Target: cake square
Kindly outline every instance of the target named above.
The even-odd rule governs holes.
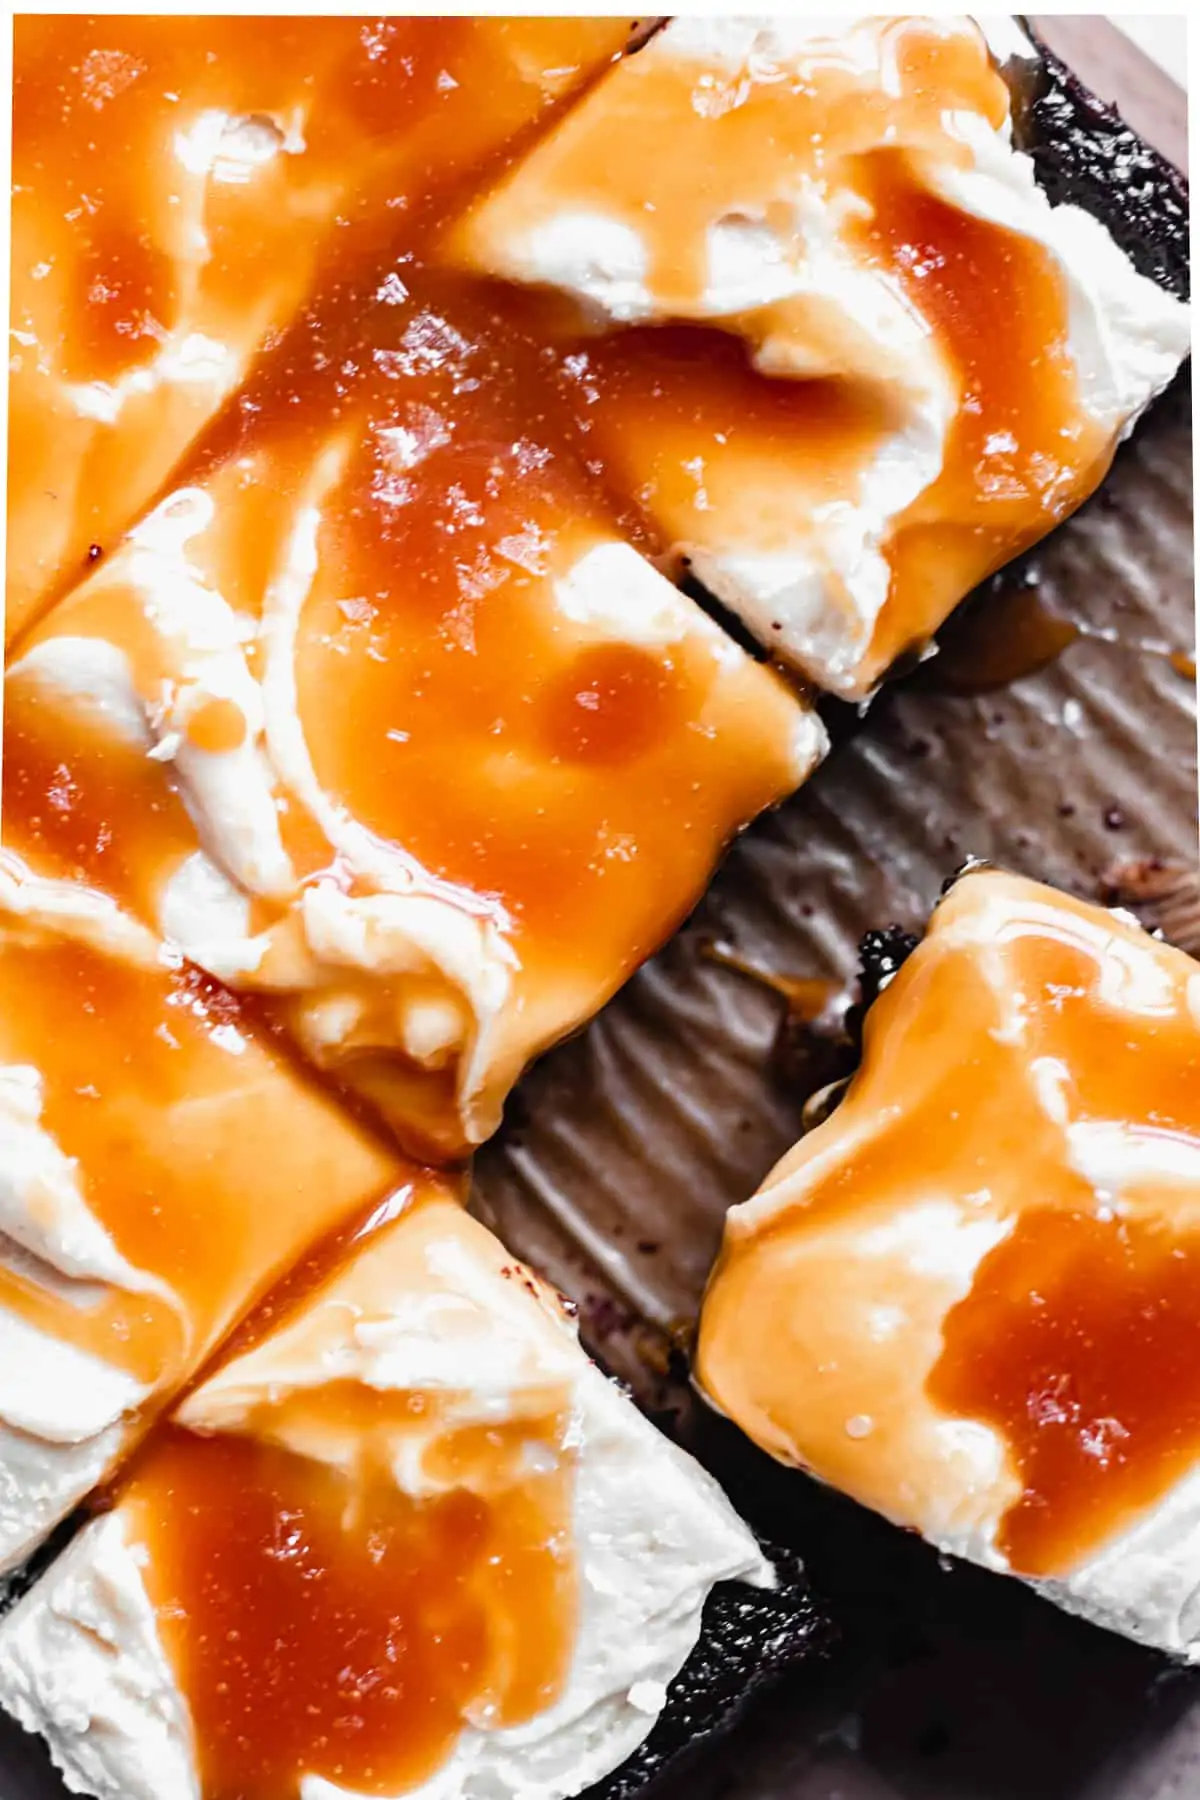
[[[801,782],[824,748],[824,728],[803,698],[744,651],[639,553],[579,467],[570,435],[539,388],[540,349],[495,312],[490,298],[409,267],[346,336],[316,324],[301,367],[268,365],[220,443],[25,640],[8,670],[6,804],[63,874],[99,884],[219,980],[264,997],[311,1061],[378,1108],[417,1155],[452,1156],[487,1137],[524,1062],[592,1014],[693,906],[730,836]]]
[[[1139,274],[1099,221],[1075,205],[1052,206],[1035,182],[1032,161],[1013,147],[1010,98],[981,27],[968,17],[847,18],[677,18],[606,75],[446,233],[448,260],[559,299],[541,312],[558,349],[562,388],[611,484],[642,511],[662,557],[691,571],[775,655],[845,699],[862,700],[897,660],[924,651],[952,607],[983,578],[1050,530],[1099,485],[1119,439],[1190,351],[1188,308]]]
[[[926,936],[878,995],[866,1017],[861,1065],[834,1110],[787,1154],[751,1201],[733,1210],[703,1308],[696,1367],[703,1389],[759,1443],[953,1553],[1027,1580],[1067,1609],[1192,1661],[1200,1654],[1195,1598],[1200,1541],[1200,1287],[1196,1279],[1200,1209],[1200,969],[1189,956],[1142,931],[1133,920],[1008,873],[978,869],[960,878],[934,912]]]
[[[714,1583],[736,1579],[770,1585],[772,1570],[711,1479],[656,1431],[583,1354],[556,1298],[452,1201],[429,1195],[361,1243],[187,1397],[114,1491],[111,1509],[89,1525],[0,1627],[0,1699],[25,1725],[42,1730],[71,1787],[116,1800],[176,1800],[202,1793],[327,1800],[353,1793],[565,1798],[605,1775],[647,1735],[700,1631],[702,1606]]]

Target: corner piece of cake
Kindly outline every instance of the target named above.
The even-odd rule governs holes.
[[[646,1738],[699,1634],[704,1600],[719,1581],[772,1585],[772,1568],[711,1479],[659,1434],[585,1357],[556,1297],[452,1201],[431,1196],[372,1233],[234,1352],[151,1438],[98,1516],[0,1624],[0,1700],[28,1728],[43,1731],[70,1787],[111,1800],[340,1799],[361,1793],[470,1800],[564,1800],[605,1775]]]
[[[979,27],[968,17],[678,18],[603,78],[448,231],[449,260],[573,303],[545,313],[559,350],[563,389],[610,480],[641,507],[668,562],[685,566],[775,654],[830,691],[858,700],[904,655],[923,651],[952,608],[977,583],[1072,512],[1100,483],[1120,438],[1190,351],[1188,307],[1141,276],[1099,220],[1076,205],[1051,205],[1012,136],[1010,95]]]
[[[703,1308],[695,1370],[704,1393],[774,1457],[805,1469],[945,1550],[1025,1580],[1069,1610],[1174,1655],[1200,1661],[1200,964],[1129,919],[1012,875],[978,868],[961,876],[935,910],[924,938],[868,1007],[860,1066],[838,1104],[780,1163],[751,1201],[732,1210]]]

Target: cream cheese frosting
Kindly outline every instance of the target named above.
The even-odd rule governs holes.
[[[1095,485],[1118,439],[1176,371],[1191,346],[1188,308],[1138,275],[1102,225],[1076,206],[1051,206],[1034,182],[1032,162],[1012,146],[1006,93],[969,18],[850,18],[676,19],[602,82],[449,232],[447,255],[510,281],[562,290],[581,304],[589,322],[570,349],[584,423],[613,469],[653,519],[671,551],[770,648],[829,690],[860,699],[900,651],[920,646],[969,586],[1054,523]],[[1005,346],[1008,286],[1037,314],[1030,250],[1018,274],[1006,247],[1016,237],[1040,259],[1047,293],[1041,352],[1069,370],[1063,432],[1075,435],[1056,487],[1045,485],[1046,467],[1017,468],[1022,408],[1035,413],[1048,385],[1023,387],[1020,368],[1034,347]],[[595,332],[678,324],[710,327],[741,341],[748,362],[732,401],[719,409],[701,357],[681,391],[678,420],[660,403],[672,356],[645,333],[598,346]],[[990,347],[1007,368],[1008,403],[984,403],[996,419],[977,447],[978,492],[946,478],[962,455],[962,412],[980,404],[955,336],[954,307],[996,312]],[[981,505],[1000,534],[939,578],[901,537],[968,526]],[[923,290],[960,218],[988,228],[989,254],[940,275],[950,306]],[[912,238],[886,242],[896,179],[918,200]],[[859,409],[813,407],[812,383],[831,379],[861,395]],[[792,402],[767,399],[754,375],[807,384]],[[602,389],[632,375],[635,390],[606,418]],[[718,171],[712,181],[693,180],[698,165]]]
[[[69,1341],[64,1342],[0,1303],[0,1570],[15,1565],[111,1464],[126,1434],[125,1422],[148,1397],[147,1383]],[[130,1298],[150,1289],[174,1308],[174,1298],[161,1282],[131,1266],[86,1203],[77,1160],[65,1153],[43,1121],[44,1078],[35,1064],[10,1063],[0,1068],[0,1268],[11,1280],[32,1282],[55,1304],[87,1308],[108,1291]],[[133,957],[135,964],[152,967],[160,954],[152,937],[99,893],[35,878],[6,852],[0,865],[0,955],[18,955],[47,931]]]
[[[421,1392],[441,1425],[480,1422],[495,1430],[558,1391],[570,1415],[563,1441],[575,1469],[569,1529],[580,1595],[566,1676],[556,1697],[520,1725],[463,1721],[440,1767],[411,1791],[425,1800],[454,1795],[466,1800],[555,1800],[579,1792],[624,1759],[648,1732],[699,1632],[701,1608],[713,1583],[733,1579],[770,1584],[771,1569],[710,1478],[656,1432],[584,1356],[555,1299],[458,1208],[432,1202],[387,1227],[268,1337],[228,1363],[191,1395],[178,1417],[192,1432],[243,1433],[280,1442],[302,1457],[353,1472],[362,1453],[360,1434],[320,1401],[350,1382],[376,1394]],[[188,1705],[153,1603],[154,1549],[129,1498],[89,1527],[0,1627],[0,1699],[27,1727],[43,1731],[70,1786],[114,1800],[190,1800],[202,1791]],[[385,1461],[398,1491],[428,1498],[446,1484],[430,1470],[423,1428],[400,1432]],[[310,1773],[297,1784],[303,1800],[334,1800],[353,1788]]]
[[[8,848],[0,856],[0,1269],[0,1569],[12,1568],[104,1476],[286,1258],[389,1183],[399,1167],[263,1051],[233,1007],[215,1008],[197,991],[179,956],[105,895],[80,883],[39,876]],[[190,1274],[183,1267],[201,1191],[210,1201],[210,1226],[226,1232],[219,1270],[197,1255]],[[267,1217],[237,1221],[257,1154],[251,1116],[268,1135],[273,1170],[255,1199]],[[285,1118],[302,1149],[280,1161],[273,1130]],[[171,1091],[186,1069],[191,1090]]]
[[[108,18],[81,25],[47,17],[21,20],[15,43],[11,426],[14,445],[8,539],[8,641],[116,540],[160,488],[176,462],[244,379],[259,352],[318,290],[331,239],[337,239],[339,278],[360,277],[378,251],[390,199],[401,190],[412,208],[530,122],[625,47],[628,20],[288,20],[264,58],[256,20]],[[379,227],[364,218],[370,198]]]
[[[1194,1436],[1195,1234],[1200,1221],[1200,970],[1187,956],[1145,935],[1131,920],[1004,873],[966,874],[936,909],[927,936],[868,1013],[862,1065],[842,1102],[780,1164],[751,1202],[732,1211],[702,1316],[696,1371],[703,1390],[775,1456],[804,1467],[950,1552],[1025,1579],[1066,1608],[1178,1656],[1200,1658],[1197,1502],[1200,1441]]]
[[[315,450],[300,457],[270,431],[154,507],[115,553],[28,638],[9,670],[11,765],[39,765],[20,792],[58,778],[60,734],[77,746],[71,778],[100,801],[97,773],[146,797],[124,834],[123,903],[220,981],[265,996],[311,1062],[372,1101],[414,1151],[457,1154],[489,1135],[522,1064],[593,1011],[690,906],[727,838],[759,810],[801,782],[825,748],[820,720],[622,538],[577,485],[566,447],[515,440],[509,400],[472,376],[488,338],[414,303],[409,323],[396,302],[369,323],[409,348],[376,351],[367,397],[344,422],[317,419]],[[456,413],[458,386],[473,380],[471,415]],[[399,530],[413,532],[411,552],[398,560],[391,544]],[[97,815],[98,836],[118,827]],[[388,356],[407,357],[401,379]]]

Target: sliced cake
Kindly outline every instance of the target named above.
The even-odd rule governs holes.
[[[27,1727],[43,1731],[70,1787],[112,1800],[326,1800],[356,1795],[562,1800],[607,1774],[648,1734],[701,1629],[701,1609],[714,1583],[736,1579],[770,1585],[772,1569],[709,1477],[658,1434],[583,1354],[556,1298],[452,1202],[429,1198],[373,1234],[196,1390],[151,1440],[97,1517],[0,1626],[0,1699]]]
[[[750,1202],[733,1210],[703,1308],[696,1367],[704,1392],[770,1454],[809,1471],[946,1550],[1029,1581],[1068,1609],[1176,1655],[1200,1658],[1200,1255],[1200,965],[1131,920],[1022,878],[980,869],[962,876],[936,908],[924,939],[886,984],[866,1015],[861,1065],[835,1109],[786,1156]]]
[[[1188,308],[1139,274],[1097,219],[1075,205],[1050,205],[1012,139],[1010,97],[980,28],[966,17],[864,18],[678,18],[612,70],[446,234],[448,260],[559,298],[539,309],[544,331],[556,345],[562,389],[607,480],[641,509],[669,566],[686,567],[776,655],[835,693],[861,699],[900,656],[924,649],[952,607],[987,574],[1047,532],[1099,485],[1121,436],[1189,354]]]
[[[268,371],[232,441],[163,501],[25,641],[7,673],[6,806],[61,869],[99,884],[221,981],[268,996],[307,1057],[373,1103],[420,1154],[453,1154],[487,1136],[524,1061],[588,1017],[695,904],[728,838],[803,780],[825,744],[819,720],[776,674],[756,663],[639,554],[585,476],[538,380],[539,352],[477,296],[408,271],[398,290],[368,310],[354,342],[316,372]]]

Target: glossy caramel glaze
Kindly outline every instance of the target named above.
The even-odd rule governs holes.
[[[541,349],[481,291],[407,260],[400,283],[349,325],[334,307],[268,361],[197,457],[177,502],[184,521],[166,548],[146,548],[149,520],[30,636],[11,670],[6,725],[7,813],[60,872],[97,883],[164,930],[167,886],[200,842],[248,892],[254,929],[275,935],[246,985],[312,994],[320,981],[294,960],[304,886],[325,879],[354,900],[415,887],[495,936],[512,992],[493,1049],[500,1093],[525,1058],[597,1006],[692,905],[727,837],[803,777],[821,733],[781,679],[753,662],[620,541],[625,524],[587,478],[570,421],[541,372]],[[475,1002],[414,969],[402,985],[368,967],[352,972],[355,1036],[335,1057],[423,1153],[463,1141],[453,1115],[462,1037]],[[40,659],[91,645],[115,654],[147,737],[162,730],[162,700],[205,680],[202,649],[232,610],[242,621],[238,679],[267,715],[265,728],[225,691],[204,691],[182,723],[183,749],[157,760],[106,711],[76,701]],[[225,849],[243,778],[205,814],[195,786],[198,761],[251,751],[289,868],[270,888]],[[435,1000],[446,1037],[414,1071],[398,1067],[396,1006]]]
[[[423,1182],[325,1258],[321,1277],[285,1285],[264,1314],[142,1455],[116,1496],[129,1539],[145,1546],[148,1589],[190,1714],[205,1800],[285,1800],[309,1773],[353,1791],[393,1795],[434,1775],[465,1728],[505,1729],[535,1717],[560,1695],[577,1636],[572,1382],[587,1365],[548,1296],[438,1185]]]
[[[450,254],[510,276],[520,275],[525,235],[538,231],[579,246],[543,252],[580,272],[590,267],[579,216],[633,237],[641,260],[632,315],[656,321],[627,330],[558,323],[562,382],[614,490],[638,505],[663,550],[682,549],[723,600],[742,611],[741,582],[779,584],[779,617],[753,605],[747,619],[766,645],[806,664],[806,644],[788,632],[788,579],[770,559],[800,559],[824,584],[823,613],[846,612],[845,641],[867,634],[836,686],[862,693],[904,652],[925,643],[955,603],[993,568],[1048,530],[1098,484],[1113,450],[1112,432],[1083,409],[1068,348],[1068,297],[1058,261],[1039,243],[959,210],[935,191],[942,173],[968,174],[974,154],[948,121],[965,116],[988,135],[1006,121],[1009,98],[978,33],[961,21],[895,20],[783,50],[765,30],[740,64],[729,51],[697,49],[704,27],[687,21],[688,48],[668,52],[670,35],[614,72],[450,239]],[[879,522],[887,597],[873,621],[845,580],[865,578],[845,546],[838,511],[858,502],[874,517],[875,465],[904,430],[918,396],[944,448],[919,496]],[[829,664],[827,620],[816,621],[808,648],[818,680]],[[718,256],[717,233],[742,230],[747,242]],[[928,453],[906,445],[890,453],[911,464]],[[758,281],[737,289],[734,269],[759,270]],[[762,234],[775,235],[774,262],[757,247]],[[782,21],[779,44],[800,34]]]
[[[944,1409],[983,1419],[1004,1436],[1021,1471],[1023,1493],[1006,1514],[997,1540],[1010,1565],[1026,1573],[1050,1574],[1065,1568],[1194,1467],[1200,1434],[1200,1383],[1195,1370],[1200,1331],[1200,1237],[1155,1219],[1097,1218],[1092,1211],[1032,1210],[980,1266],[970,1295],[946,1317],[944,1354],[930,1377],[929,1394]],[[1193,1082],[1200,1097],[1200,1076],[1193,1056]]]
[[[15,333],[10,419],[8,636],[10,640],[49,598],[103,554],[163,481],[180,453],[242,379],[262,345],[286,326],[309,292],[360,289],[417,223],[430,198],[443,194],[618,52],[629,36],[629,20],[60,17],[20,19],[15,44],[12,310]]]
[[[998,1550],[1022,1574],[1063,1575],[1130,1526],[1195,1464],[1200,1446],[1200,1300],[1194,1273],[1200,1249],[1200,973],[1192,961],[1114,916],[1014,877],[978,872],[963,878],[935,913],[928,936],[876,1001],[867,1017],[862,1065],[841,1105],[787,1156],[752,1203],[733,1212],[702,1317],[698,1367],[703,1386],[762,1444],[947,1546],[986,1556]]]
[[[204,1800],[282,1800],[298,1795],[303,1774],[317,1774],[356,1793],[392,1795],[431,1776],[446,1759],[465,1722],[498,1727],[522,1723],[551,1705],[563,1681],[573,1640],[574,1564],[570,1548],[570,1464],[562,1448],[563,1421],[553,1415],[534,1422],[448,1431],[425,1455],[430,1475],[444,1490],[416,1500],[398,1491],[387,1467],[361,1467],[351,1475],[249,1436],[202,1437],[175,1427],[161,1434],[139,1466],[124,1501],[150,1551],[149,1576],[166,1643],[191,1714]],[[360,1388],[329,1396],[340,1418],[428,1434],[428,1395],[382,1395]]]
[[[1115,448],[1111,434],[1089,417],[1079,400],[1075,369],[1068,347],[1069,296],[1059,265],[1041,245],[953,208],[912,183],[895,153],[885,153],[866,182],[874,216],[863,235],[872,255],[926,317],[955,376],[959,403],[945,445],[943,471],[894,525],[888,550],[892,584],[870,648],[871,663],[880,671],[902,651],[923,645],[958,600],[994,568],[1045,534],[1099,484]]]
[[[577,963],[584,945],[598,968],[619,954],[630,967],[662,937],[663,870],[685,907],[722,839],[790,785],[795,705],[780,684],[737,654],[682,599],[660,634],[646,617],[620,620],[622,576],[605,577],[591,603],[611,607],[615,623],[572,619],[553,587],[615,536],[616,521],[589,489],[550,397],[529,413],[539,354],[484,303],[435,289],[405,312],[372,320],[371,350],[378,370],[367,392],[362,446],[326,513],[319,546],[323,565],[306,607],[298,670],[300,699],[321,784],[380,837],[404,845],[432,874],[492,899],[513,922],[524,962]],[[427,336],[432,347],[399,383],[386,373],[391,358]],[[408,430],[432,445],[407,468],[390,435]],[[337,717],[322,717],[322,699],[336,682],[344,704]]]
[[[138,1384],[164,1398],[192,1373],[209,1348],[312,1241],[413,1173],[293,1071],[232,995],[180,960],[104,946],[103,933],[70,935],[52,918],[0,914],[0,1060],[8,1070],[35,1069],[40,1081],[39,1127],[56,1156],[67,1157],[80,1204],[130,1270],[126,1281],[69,1283],[19,1254],[0,1261],[0,1305],[47,1335],[128,1372]],[[77,1235],[46,1220],[48,1257],[68,1255]],[[42,1224],[36,1191],[30,1191],[31,1226]],[[25,1168],[18,1159],[13,1176],[19,1196]]]

